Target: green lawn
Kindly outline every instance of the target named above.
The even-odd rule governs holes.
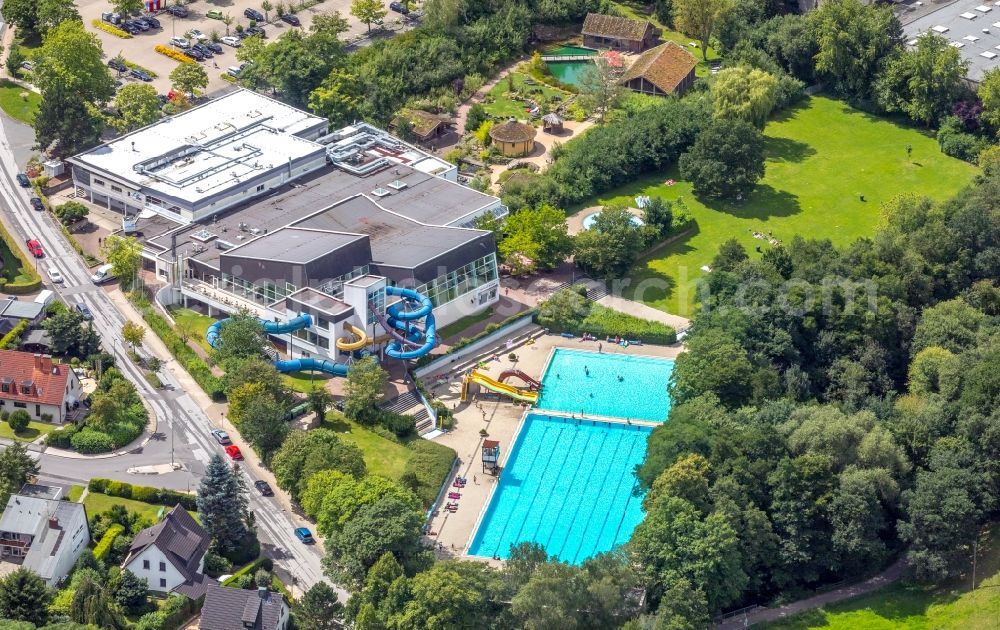
[[[31,274],[26,272],[22,265],[21,261],[13,252],[5,240],[0,239],[0,262],[2,262],[2,269],[0,269],[0,275],[7,280],[7,283],[29,283],[32,279]]]
[[[134,500],[116,497],[101,493],[89,492],[83,502],[89,517],[106,511],[114,505],[119,504],[125,506],[128,510],[137,512],[141,518],[145,518],[156,523],[161,510],[165,513],[170,511],[173,506],[162,506]],[[197,514],[188,510],[190,514],[198,520]]]
[[[464,331],[474,325],[491,317],[493,313],[493,309],[489,308],[481,312],[460,318],[460,319],[438,330],[438,335],[443,339],[447,339]]]
[[[207,329],[216,319],[187,308],[175,308],[170,310],[171,315],[179,326],[189,326],[193,334],[193,339],[207,352],[211,352],[212,348],[208,344],[206,338]]]
[[[937,587],[925,587],[910,585],[893,585],[873,594],[762,626],[771,630],[803,630],[820,627],[826,630],[894,630],[898,629],[917,630],[991,630],[1000,627],[1000,552],[995,547],[995,539],[1000,530],[996,527],[981,545],[977,571],[978,589],[970,592],[971,574],[959,582]]]
[[[367,468],[370,473],[393,479],[399,479],[412,455],[413,451],[403,444],[389,440],[373,432],[366,429],[337,413],[331,413],[323,424],[324,427],[335,431],[346,441],[354,444],[362,450]]]
[[[83,493],[87,486],[79,485],[72,485],[68,490],[66,496],[67,500],[71,502],[78,502]]]
[[[283,375],[283,379],[288,386],[296,392],[308,394],[315,388],[320,388],[325,387],[326,381],[334,377],[332,375],[318,372],[291,372]]]
[[[46,423],[31,421],[25,430],[20,433],[15,434],[7,422],[0,422],[0,438],[13,439],[24,442],[32,442],[41,435],[50,433],[56,429],[56,426]]]
[[[790,110],[781,113],[765,128],[767,165],[765,175],[752,195],[741,202],[718,202],[694,198],[689,182],[680,181],[676,166],[653,176],[648,176],[570,210],[575,212],[586,206],[623,202],[634,207],[636,195],[651,195],[674,201],[682,197],[689,215],[697,222],[695,228],[637,262],[624,295],[672,313],[689,316],[694,312],[696,283],[703,274],[700,267],[710,264],[720,244],[735,236],[753,256],[757,247],[768,248],[766,241],[754,239],[751,231],[765,232],[786,243],[796,235],[831,239],[836,245],[845,245],[859,237],[871,234],[880,219],[880,205],[899,194],[909,192],[944,200],[966,185],[977,171],[974,166],[941,153],[934,138],[923,131],[855,110],[842,102],[819,95]],[[912,146],[912,157],[907,159],[906,145]],[[669,179],[678,180],[672,187],[664,183]]]
[[[0,106],[7,115],[26,124],[31,124],[41,101],[41,96],[27,88],[4,78],[0,83]]]
[[[496,84],[487,94],[482,105],[490,116],[500,119],[515,118],[523,120],[528,118],[525,102],[515,100],[509,97],[509,80],[505,77]],[[558,96],[565,99],[570,93],[536,82],[532,85],[525,85],[525,80],[530,78],[526,73],[514,72],[507,76],[513,77],[514,90],[521,92],[524,97],[534,99],[536,102]],[[529,93],[539,89],[541,93]]]

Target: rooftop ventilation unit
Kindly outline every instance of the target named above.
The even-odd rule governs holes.
[[[373,195],[380,198],[390,195],[391,193],[390,191],[381,187],[379,187],[372,191]]]
[[[216,248],[223,251],[231,249],[236,246],[235,245],[227,241],[219,239],[215,244]]]
[[[389,183],[388,186],[393,189],[397,191],[404,189],[408,185],[402,181],[397,179]]]
[[[253,227],[249,229],[250,233],[254,235],[257,235],[261,234],[262,230],[261,229],[256,227]]]
[[[216,235],[206,229],[202,229],[193,233],[191,236],[192,239],[205,243],[217,237]]]

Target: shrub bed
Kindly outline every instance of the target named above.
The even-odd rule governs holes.
[[[104,559],[109,553],[116,538],[124,532],[124,528],[121,524],[115,523],[107,529],[101,539],[95,547],[93,553],[95,559],[100,561]]]
[[[88,484],[88,491],[126,499],[134,500],[152,504],[173,507],[179,504],[185,509],[192,511],[197,511],[196,496],[170,489],[136,485],[125,482],[101,478],[92,478]]]
[[[446,446],[423,439],[417,439],[410,443],[410,447],[414,454],[407,463],[403,475],[403,479],[409,479],[409,486],[418,495],[425,506],[429,507],[437,496],[453,465],[456,455],[454,450]]]
[[[150,327],[164,343],[176,359],[182,364],[192,377],[213,400],[221,401],[225,399],[222,380],[214,375],[207,363],[196,354],[177,334],[170,325],[168,321],[160,315],[151,307],[140,308],[144,319]]]
[[[186,597],[177,595],[170,595],[158,610],[144,614],[132,627],[136,630],[174,630],[181,627],[184,622],[189,620],[192,615],[199,610],[202,600],[192,600]]]
[[[70,444],[73,449],[83,454],[95,454],[113,451],[113,439],[110,434],[101,431],[97,431],[88,427],[84,428],[74,433],[70,438]]]
[[[230,577],[221,582],[221,586],[228,587],[236,587],[241,577],[245,575],[253,575],[258,569],[263,568],[268,571],[273,570],[273,562],[268,558],[264,557],[260,557],[232,574]]]
[[[125,65],[130,69],[134,69],[142,71],[154,79],[158,78],[159,75],[155,72],[139,64],[126,60],[125,61]]]
[[[195,63],[194,59],[176,50],[161,44],[157,44],[154,49],[159,53],[179,62],[186,63]]]
[[[631,341],[638,340],[647,343],[668,345],[676,342],[676,331],[664,323],[643,319],[587,301],[584,287],[571,287],[560,290],[543,303],[535,317],[535,322],[555,333],[590,334],[600,339],[617,336]]]
[[[97,19],[92,20],[92,25],[96,28],[110,34],[123,39],[131,39],[133,35],[112,25]]]
[[[21,335],[28,327],[28,320],[21,320],[6,334],[0,339],[0,349],[7,349],[12,345],[16,347],[19,341]]]
[[[51,432],[45,439],[45,443],[49,446],[57,448],[72,448],[72,438],[79,430],[76,424],[68,424],[64,428]]]

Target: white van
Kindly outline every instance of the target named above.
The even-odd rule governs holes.
[[[50,290],[42,290],[34,300],[34,302],[39,303],[46,307],[55,299],[55,293]]]
[[[100,284],[114,278],[114,276],[112,272],[113,266],[112,264],[105,264],[98,267],[95,272],[91,277],[92,282],[95,284]]]

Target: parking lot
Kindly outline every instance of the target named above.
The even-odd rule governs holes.
[[[227,28],[221,20],[207,17],[207,12],[216,11],[232,17],[233,21],[229,28],[230,33],[235,34],[237,24],[247,28],[251,22],[243,13],[248,7],[263,13],[259,0],[197,0],[186,5],[190,15],[179,19],[164,11],[154,14],[161,24],[161,29],[154,29],[134,35],[131,39],[123,39],[93,27],[92,20],[101,20],[101,13],[112,10],[107,0],[78,0],[77,5],[85,26],[101,40],[106,57],[110,59],[121,54],[129,61],[157,73],[151,84],[164,95],[170,90],[169,73],[176,67],[177,62],[155,51],[156,44],[168,45],[171,36],[182,36],[191,29],[197,29],[209,36],[214,32],[225,37]],[[302,26],[292,26],[278,19],[276,12],[270,10],[268,23],[259,25],[264,27],[268,41],[272,41],[288,30],[298,28],[308,30],[315,16],[337,11],[348,21],[349,31],[342,36],[348,42],[366,32],[367,27],[349,14],[351,0],[325,0],[319,4],[295,13]],[[238,65],[234,48],[222,44],[222,53],[202,62],[209,77],[207,92],[211,93],[231,85],[221,77],[229,66]],[[386,26],[394,26],[400,15],[390,12],[385,19]],[[121,80],[128,82],[139,80],[125,75]]]

